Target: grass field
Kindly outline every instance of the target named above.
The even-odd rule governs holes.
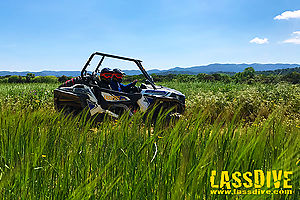
[[[168,82],[160,84],[179,90],[187,96],[187,109],[185,114],[179,121],[166,126],[158,119],[155,125],[148,122],[142,123],[142,114],[138,113],[131,118],[125,115],[121,119],[114,121],[105,121],[96,125],[82,117],[69,118],[53,109],[53,90],[58,84],[0,84],[0,198],[5,199],[299,199],[300,164],[296,162],[300,159],[300,86],[282,83],[274,85],[257,84],[257,85],[194,82],[188,83],[178,83]],[[292,194],[265,194],[261,195],[249,194],[213,194],[210,179],[213,169],[217,172],[215,184],[219,183],[221,171],[236,172],[252,172],[257,169],[265,172],[273,170],[293,171],[288,183],[291,187]],[[279,188],[275,188],[273,178],[269,189],[265,183],[261,190],[285,190],[282,174]],[[240,190],[255,190],[242,186]],[[234,182],[230,177],[230,185]]]

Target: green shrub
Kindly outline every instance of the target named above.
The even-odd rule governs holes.
[[[33,82],[38,83],[54,83],[58,82],[58,78],[54,76],[38,76],[34,78],[33,77]]]

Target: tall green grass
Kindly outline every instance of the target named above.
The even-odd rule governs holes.
[[[19,92],[2,88],[10,85],[4,85],[0,90],[1,98],[0,127],[0,198],[5,199],[155,199],[294,199],[299,198],[300,166],[296,166],[300,153],[299,144],[300,140],[299,121],[294,116],[292,121],[288,115],[287,107],[281,105],[271,111],[265,116],[258,114],[250,123],[244,116],[244,105],[241,101],[235,108],[233,114],[224,109],[216,117],[212,107],[191,104],[191,108],[181,119],[166,126],[162,116],[153,124],[142,120],[142,113],[138,113],[130,118],[126,114],[119,120],[109,120],[96,124],[82,116],[67,117],[61,113],[57,113],[47,101],[53,100],[45,94],[42,98],[47,99],[41,105],[34,107],[29,106],[34,100],[23,102],[18,98],[32,98],[30,91],[42,85],[21,85]],[[243,172],[257,170],[255,169],[293,171],[291,184],[294,195],[212,195],[209,178],[212,170],[233,172],[238,171]],[[183,87],[190,88],[203,83],[187,83],[178,86],[184,94]],[[249,87],[236,85],[238,93]],[[14,99],[19,103],[15,106],[5,98]],[[44,89],[55,88],[55,85],[44,85]],[[187,92],[188,101],[192,101],[193,97]],[[195,87],[199,92],[203,89]],[[292,101],[293,108],[297,105]],[[24,96],[18,96],[23,92]]]
[[[198,109],[210,109],[214,119],[217,118],[219,114],[225,112],[230,113],[231,118],[239,107],[240,110],[239,117],[243,118],[247,121],[255,121],[258,116],[266,118],[274,111],[280,109],[284,109],[285,111],[284,115],[290,120],[299,122],[300,118],[300,86],[285,83],[275,84],[255,84],[251,85],[235,83],[228,83],[228,84],[220,82],[213,83],[209,82],[194,82],[188,83],[173,82],[161,83],[171,88],[175,88],[184,93],[187,97],[187,109],[197,110]]]

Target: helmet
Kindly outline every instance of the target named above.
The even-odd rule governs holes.
[[[114,68],[113,73],[112,79],[118,82],[122,82],[123,76],[125,76],[125,73],[120,69],[115,69]]]
[[[101,81],[108,82],[108,84],[111,80],[113,74],[113,70],[112,70],[109,68],[103,68],[100,73],[100,77]]]

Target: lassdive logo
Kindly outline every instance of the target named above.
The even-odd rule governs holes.
[[[291,183],[292,179],[293,171],[274,170],[265,172],[262,170],[255,170],[252,172],[246,172],[242,173],[238,171],[231,174],[227,171],[221,171],[218,175],[216,170],[212,170],[210,177],[211,194],[293,194],[292,188],[293,188]]]
[[[115,96],[108,93],[102,92],[102,95],[106,101],[125,101],[130,100],[128,97],[124,96]]]

